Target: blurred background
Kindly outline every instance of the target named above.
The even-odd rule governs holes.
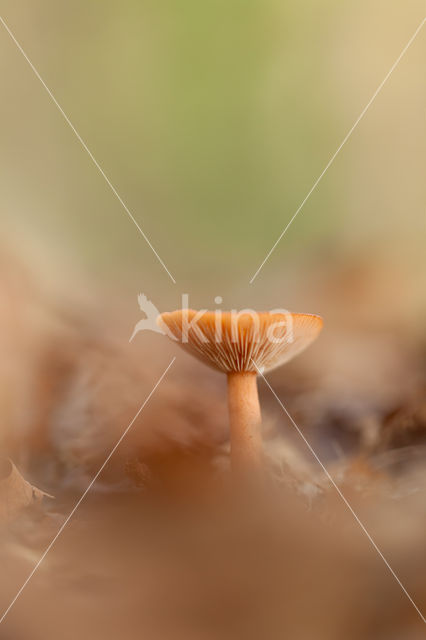
[[[183,290],[195,296],[194,304],[210,305],[219,292],[230,305],[241,298],[253,305],[290,306],[299,301],[294,284],[299,269],[305,269],[313,289],[317,286],[318,270],[364,259],[384,262],[402,275],[395,291],[395,305],[402,306],[407,296],[424,290],[424,89],[423,76],[424,36],[418,37],[251,287],[248,282],[421,21],[424,2],[372,1],[355,3],[266,1],[198,2],[8,2],[2,3],[4,19],[177,281],[175,288],[5,30],[0,40],[2,90],[1,203],[4,233],[13,234],[18,249],[24,234],[43,253],[65,261],[88,277],[142,290],[174,308]],[[310,311],[309,293],[300,301]]]
[[[181,293],[189,293],[190,307],[216,307],[215,296],[223,297],[222,308],[287,309],[321,314],[326,322],[320,339],[305,355],[270,375],[271,384],[347,494],[424,612],[424,566],[426,423],[426,322],[425,181],[426,144],[424,67],[425,27],[419,34],[252,284],[252,277],[424,17],[424,1],[362,0],[358,2],[257,0],[83,2],[4,0],[0,14],[172,274],[173,283],[44,89],[4,26],[0,24],[1,131],[0,164],[0,455],[11,456],[27,479],[57,498],[35,521],[32,514],[7,534],[1,559],[6,569],[0,587],[2,606],[9,602],[177,349],[148,332],[127,343],[140,315],[136,296],[141,290],[162,311],[181,307]],[[242,550],[241,566],[229,559],[246,520],[210,513],[208,536],[200,535],[191,518],[153,512],[133,490],[154,486],[167,496],[185,493],[207,461],[227,465],[227,424],[224,378],[182,353],[145,415],[143,424],[117,452],[101,484],[52,562],[35,580],[39,588],[7,619],[7,638],[46,638],[46,614],[54,637],[115,637],[126,621],[126,638],[138,637],[139,623],[152,630],[151,638],[282,638],[283,629],[293,637],[394,639],[424,637],[420,619],[346,512],[338,509],[321,472],[267,389],[260,384],[266,449],[281,483],[286,510]],[[272,535],[271,566],[261,607],[256,594],[244,592],[254,575],[246,570],[259,550],[267,549]],[[193,564],[181,537],[199,544],[203,562]],[[66,599],[56,616],[45,606],[60,588]],[[156,541],[164,516],[174,545]],[[218,573],[203,583],[212,545]],[[184,576],[188,607],[182,614],[179,585]],[[138,589],[151,593],[145,610],[139,611]],[[218,522],[224,525],[223,539],[209,539]],[[147,580],[134,581],[135,556]],[[118,576],[133,598],[113,589]],[[169,604],[170,628],[162,619],[162,602]],[[235,571],[226,592],[223,578],[232,566]],[[117,620],[105,619],[118,606]]]

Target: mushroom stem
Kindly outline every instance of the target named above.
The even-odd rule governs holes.
[[[261,436],[261,417],[257,386],[256,373],[250,372],[234,372],[228,374],[228,399],[230,423],[231,463],[233,470],[238,471],[248,470],[260,466],[262,453]]]

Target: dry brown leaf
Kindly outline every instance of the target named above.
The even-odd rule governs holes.
[[[33,486],[27,481],[24,478],[10,459],[0,457],[0,523],[10,521],[22,510],[34,504],[39,504],[44,496],[52,497],[41,490]]]

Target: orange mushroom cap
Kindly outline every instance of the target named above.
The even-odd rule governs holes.
[[[305,349],[318,335],[323,325],[323,320],[319,315],[285,312],[285,313],[242,311],[238,312],[181,310],[161,314],[157,320],[158,326],[171,338],[177,340],[182,347],[210,366],[225,373],[240,372],[253,372],[270,370],[288,361]]]

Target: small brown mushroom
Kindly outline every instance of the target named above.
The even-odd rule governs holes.
[[[316,315],[285,312],[266,312],[256,313],[251,311],[233,312],[198,312],[193,310],[184,309],[161,314],[156,322],[170,338],[177,340],[182,347],[210,366],[227,374],[230,425],[231,461],[233,469],[242,470],[259,466],[262,458],[261,417],[256,378],[258,372],[268,371],[287,362],[307,347],[318,336],[323,324],[322,318]]]

